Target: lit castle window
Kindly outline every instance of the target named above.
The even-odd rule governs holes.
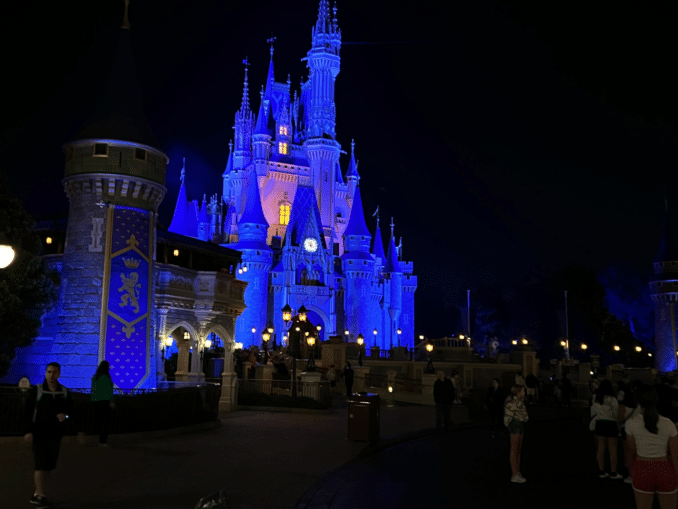
[[[288,130],[287,126],[279,126],[279,134],[282,135],[288,135]]]
[[[280,214],[279,221],[281,225],[285,225],[289,224],[290,214],[290,205],[281,205],[280,208]]]
[[[279,142],[279,145],[278,150],[280,154],[287,155],[288,151],[288,145],[287,143]]]

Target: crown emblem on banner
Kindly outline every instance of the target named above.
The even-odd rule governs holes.
[[[134,269],[138,268],[140,264],[140,260],[139,259],[131,258],[123,258],[124,263],[126,267],[130,269]]]

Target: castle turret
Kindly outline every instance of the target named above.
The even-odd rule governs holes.
[[[352,203],[353,198],[355,191],[359,184],[360,177],[358,171],[358,166],[356,162],[355,155],[355,143],[353,139],[351,142],[351,156],[346,176],[346,180],[348,185],[348,197],[350,202]]]
[[[356,188],[353,205],[347,227],[344,233],[344,253],[341,258],[343,272],[346,278],[345,305],[345,313],[347,317],[346,329],[355,336],[361,333],[365,336],[371,330],[370,311],[371,282],[374,269],[374,258],[369,254],[371,236],[365,222],[360,192],[360,188]]]
[[[655,366],[658,370],[667,372],[676,370],[676,354],[678,350],[676,343],[676,312],[675,305],[678,300],[678,236],[675,231],[675,224],[667,209],[664,215],[663,229],[659,249],[654,261],[654,278],[650,283],[651,297],[655,304],[655,345],[656,349]]]
[[[266,110],[263,99],[257,117],[257,121],[253,135],[253,155],[255,166],[265,168],[270,156],[270,149],[273,132],[269,127],[273,122],[271,108]]]
[[[206,195],[203,195],[202,205],[201,206],[198,217],[198,239],[205,241],[209,241],[209,231],[210,223],[208,217],[207,210],[207,206]]]
[[[248,283],[244,298],[248,306],[238,320],[236,328],[236,341],[242,342],[246,345],[253,345],[260,346],[262,329],[267,323],[267,312],[269,273],[271,269],[273,260],[271,248],[266,244],[268,225],[262,207],[259,187],[256,174],[252,174],[247,189],[247,199],[244,211],[238,223],[238,243],[233,247],[242,253],[242,259],[241,266],[238,271],[238,278]],[[258,333],[252,334],[251,328],[255,328]]]
[[[113,383],[120,388],[155,387],[156,373],[162,373],[162,366],[155,366],[160,347],[155,335],[153,315],[154,287],[153,275],[156,215],[165,193],[165,175],[168,159],[150,130],[143,110],[134,68],[131,33],[126,9],[116,52],[111,61],[111,72],[100,99],[84,127],[64,147],[66,157],[63,184],[70,203],[61,285],[63,307],[50,358],[66,365],[62,379],[67,386],[89,388],[89,379],[100,361],[108,359]]]
[[[384,277],[389,280],[390,300],[389,298],[388,315],[389,321],[386,325],[385,330],[385,338],[389,338],[389,342],[388,347],[400,346],[400,338],[397,333],[398,323],[402,309],[402,280],[403,276],[398,259],[393,231],[394,227],[392,219],[391,226],[391,239],[390,237],[388,252],[386,256],[386,263],[384,267]],[[384,344],[384,348],[388,345]]]
[[[375,265],[378,267],[383,267],[386,263],[386,258],[383,247],[383,243],[379,225],[379,217],[377,214],[376,228],[371,251],[375,258]]]

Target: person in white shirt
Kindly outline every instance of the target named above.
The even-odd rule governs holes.
[[[628,421],[633,417],[641,413],[641,408],[636,399],[633,388],[629,385],[626,385],[623,400],[620,400],[619,409],[619,414],[618,418],[621,437],[623,442],[624,462],[626,469],[626,476],[623,482],[630,484],[632,483],[631,470],[631,465],[629,462],[629,457],[630,453],[628,449],[628,444],[625,427]]]
[[[615,396],[611,382],[608,380],[603,380],[600,384],[595,397],[591,410],[592,419],[591,424],[597,438],[597,455],[596,457],[599,468],[599,478],[605,478],[610,477],[611,479],[620,480],[624,478],[617,472],[617,449],[618,429],[617,424],[619,408],[619,404]],[[606,447],[609,452],[611,473],[609,474],[604,470],[605,460],[605,453]]]
[[[678,432],[675,424],[665,417],[659,415],[657,408],[657,393],[652,386],[642,385],[637,392],[637,397],[642,413],[631,418],[625,425],[630,458],[629,462],[632,466],[632,481],[637,509],[652,509],[656,493],[661,509],[675,509],[678,502]]]

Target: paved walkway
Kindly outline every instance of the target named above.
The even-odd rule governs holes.
[[[347,410],[345,401],[337,397],[332,413],[320,415],[240,411],[223,415],[220,428],[123,444],[113,436],[110,450],[64,442],[58,468],[51,477],[51,495],[61,509],[192,509],[201,497],[224,489],[234,509],[328,509],[461,507],[468,508],[529,508],[560,507],[632,509],[634,505],[630,485],[597,479],[592,440],[582,420],[582,409],[531,408],[523,455],[523,473],[529,480],[524,486],[509,483],[508,438],[491,438],[485,427],[462,422],[465,409],[455,408],[455,432],[441,436],[434,434],[435,408],[428,406],[381,406],[381,442],[376,445],[347,441]],[[0,509],[26,508],[32,491],[32,464],[30,446],[24,442],[0,443]]]
[[[139,441],[135,443],[121,443],[112,435],[110,450],[68,442],[63,443],[58,467],[51,476],[50,496],[62,509],[192,509],[202,496],[224,489],[234,509],[293,508],[304,495],[326,475],[353,459],[368,447],[367,443],[347,441],[347,408],[344,398],[335,398],[335,408],[328,414],[318,415],[240,411],[222,415],[222,425],[215,429]],[[26,508],[32,491],[32,459],[29,444],[22,442],[0,443],[0,509]],[[388,443],[388,439],[429,429],[435,423],[435,408],[427,406],[381,406],[381,436]],[[458,422],[463,412],[456,408]]]
[[[553,418],[559,414],[559,409],[530,408],[530,412],[535,420],[527,425],[522,457],[522,473],[529,481],[524,484],[510,484],[509,439],[503,436],[492,438],[485,427],[466,427],[448,435],[427,437],[399,443],[375,454],[353,460],[325,477],[298,504],[297,509],[396,509],[457,507],[466,509],[601,508],[628,509],[636,508],[631,486],[620,481],[602,480],[597,477],[594,443],[579,411],[563,411],[565,418]]]

